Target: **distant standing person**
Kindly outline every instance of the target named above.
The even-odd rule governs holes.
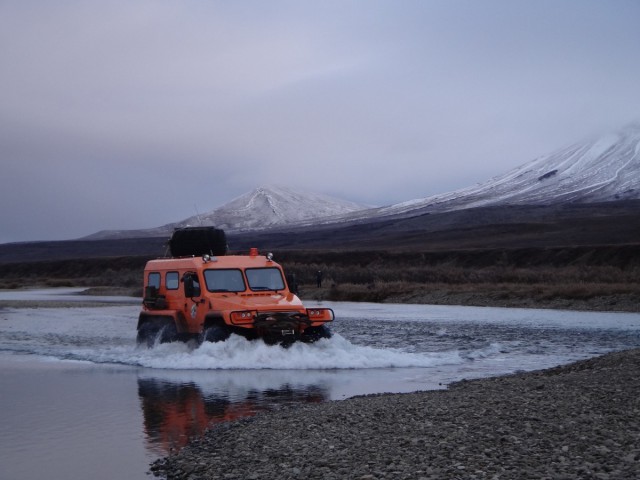
[[[316,274],[317,287],[320,288],[322,285],[323,275],[322,271],[318,270]]]

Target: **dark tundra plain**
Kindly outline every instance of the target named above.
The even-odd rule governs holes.
[[[288,272],[296,275],[303,298],[326,300],[549,308],[610,311],[640,311],[640,200],[596,204],[570,204],[546,206],[515,206],[489,207],[444,213],[392,218],[373,222],[321,226],[228,235],[230,251],[245,251],[255,246],[264,252],[271,251]],[[167,238],[136,238],[117,240],[86,240],[0,244],[0,288],[16,288],[26,286],[76,286],[99,287],[93,293],[141,295],[142,271],[146,260],[166,255]],[[324,272],[322,288],[316,286],[317,270]]]

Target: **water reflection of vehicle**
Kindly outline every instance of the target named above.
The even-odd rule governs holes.
[[[205,394],[198,384],[192,382],[184,383],[176,383],[155,378],[138,378],[138,391],[143,411],[145,432],[149,448],[155,452],[164,455],[177,451],[186,445],[192,439],[202,436],[207,428],[215,424],[252,416],[259,412],[271,409],[277,405],[301,403],[315,403],[328,400],[328,396],[322,387],[314,386],[305,386],[298,389],[286,384],[280,387],[261,390],[253,389],[246,391],[242,398],[220,392],[211,395]]]

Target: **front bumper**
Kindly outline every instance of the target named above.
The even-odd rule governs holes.
[[[258,336],[262,338],[268,343],[293,342],[300,339],[304,330],[311,325],[311,321],[308,316],[297,312],[276,312],[272,313],[261,313],[255,316],[253,324]]]

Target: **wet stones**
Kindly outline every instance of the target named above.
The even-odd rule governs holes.
[[[639,478],[640,465],[640,350],[631,350],[548,370],[484,380],[460,382],[443,391],[359,397],[336,402],[291,407],[212,429],[204,437],[175,455],[159,461],[152,466],[153,473],[171,479],[216,479],[220,478],[291,479],[419,479],[585,478],[626,479]]]

